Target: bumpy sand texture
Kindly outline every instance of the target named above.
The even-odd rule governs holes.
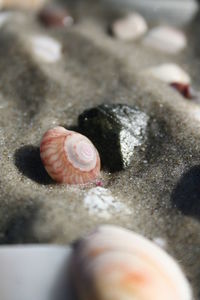
[[[7,22],[0,30],[0,183],[1,187],[0,200],[0,243],[68,243],[99,224],[110,223],[124,226],[153,239],[158,237],[166,241],[167,251],[177,258],[195,288],[196,294],[200,293],[200,173],[200,106],[186,100],[166,84],[144,75],[139,75],[141,70],[164,63],[169,63],[171,58],[150,50],[140,44],[124,44],[109,37],[105,31],[107,23],[103,18],[84,18],[84,11],[80,5],[77,10],[77,16],[82,12],[76,25],[68,29],[45,29],[30,15],[16,13],[12,18],[12,22]],[[124,171],[111,174],[102,170],[103,188],[107,189],[112,201],[113,208],[115,199],[119,209],[110,209],[108,214],[102,214],[102,209],[89,207],[91,194],[90,189],[95,186],[82,188],[70,186],[61,186],[53,183],[44,170],[39,155],[39,146],[42,135],[47,129],[60,125],[70,128],[77,125],[78,115],[85,110],[103,103],[120,103],[137,106],[150,117],[150,127],[145,145],[139,149],[129,168]],[[37,36],[45,36],[54,40],[51,54],[54,59],[48,61],[36,55],[30,40]],[[185,63],[185,68],[189,70],[189,66]],[[180,58],[178,63],[184,62]]]

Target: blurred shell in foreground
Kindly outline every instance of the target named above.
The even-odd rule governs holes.
[[[135,299],[140,300],[192,300],[192,295],[189,285],[181,270],[175,261],[167,254],[157,246],[145,238],[137,234],[122,228],[113,226],[100,226],[97,230],[87,237],[82,239],[75,244],[72,259],[72,278],[74,287],[77,292],[78,299],[91,300],[131,300]]]

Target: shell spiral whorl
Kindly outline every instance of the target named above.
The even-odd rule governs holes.
[[[82,135],[73,131],[69,131],[62,127],[58,127],[48,130],[44,135],[40,147],[40,155],[46,170],[51,177],[56,181],[61,183],[74,184],[82,184],[93,181],[99,176],[100,172],[100,160],[99,155],[96,149],[89,139]]]
[[[111,226],[101,226],[93,233],[74,244],[74,249],[71,259],[71,276],[73,287],[76,291],[78,300],[131,300],[135,299],[140,300],[192,300],[192,294],[188,283],[180,268],[170,256],[152,242],[141,236],[128,230],[119,227]]]

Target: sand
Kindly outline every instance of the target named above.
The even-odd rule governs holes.
[[[0,29],[0,212],[0,244],[37,243],[50,243],[67,244],[100,224],[117,224],[133,230],[154,240],[161,240],[169,253],[177,259],[194,287],[196,295],[200,295],[200,184],[200,107],[198,103],[185,99],[166,84],[141,73],[145,68],[168,62],[177,62],[194,77],[194,85],[198,86],[198,58],[193,52],[192,43],[183,55],[177,56],[170,56],[146,48],[141,42],[127,43],[113,39],[107,34],[108,14],[90,6],[90,12],[82,4],[72,7],[77,20],[75,25],[67,29],[45,29],[31,13],[14,13]],[[108,213],[102,213],[102,205],[96,206],[90,201],[91,191],[95,186],[80,187],[57,185],[49,178],[42,165],[39,154],[39,146],[42,136],[46,130],[57,125],[61,125],[70,128],[77,125],[78,116],[85,110],[103,103],[120,103],[136,106],[151,118],[147,140],[144,146],[139,149],[132,162],[130,167],[123,171],[114,173],[102,170],[103,189],[111,199],[111,208]],[[36,36],[53,38],[50,62],[35,53],[33,40]],[[40,54],[49,50],[41,45]]]

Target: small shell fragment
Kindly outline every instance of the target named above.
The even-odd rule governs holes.
[[[51,178],[60,183],[73,184],[82,184],[92,182],[96,180],[100,174],[100,160],[99,155],[96,149],[89,139],[82,135],[73,131],[69,131],[62,127],[55,127],[55,128],[48,130],[43,137],[40,147],[40,155],[43,162],[45,168]]]
[[[174,28],[169,27],[165,26],[160,26],[162,27],[157,27],[151,30],[146,37],[145,37],[143,42],[145,45],[161,51],[164,52],[171,54],[175,54],[181,51],[185,48],[187,44],[187,40],[184,34],[180,31]]]
[[[129,215],[130,211],[126,205],[121,202],[118,198],[114,197],[108,189],[101,187],[96,187],[89,190],[83,200],[85,208],[87,208],[88,211],[90,215],[95,215],[101,218],[108,219],[114,214],[118,214],[123,213],[123,215]]]
[[[53,63],[58,61],[61,57],[61,51],[62,47],[60,43],[54,39],[50,37],[46,36],[42,36],[38,35],[31,38],[32,49],[33,53],[38,59],[47,63]]]
[[[185,84],[189,84],[191,82],[191,78],[190,77],[182,68],[175,64],[171,63],[167,64],[165,64],[150,68],[143,72],[144,73],[154,77],[162,81],[170,84],[174,82],[179,83]]]
[[[111,27],[111,31],[113,35],[119,39],[126,41],[129,41],[134,40],[138,38],[144,34],[147,30],[148,27],[146,22],[144,18],[140,15],[136,13],[132,13],[121,19],[116,20],[112,25]]]
[[[173,258],[171,257],[159,247],[145,238],[128,230],[119,227],[111,226],[101,226],[93,233],[74,244],[74,249],[71,260],[71,276],[73,285],[77,293],[77,300],[131,300],[135,299],[140,300],[192,300],[192,294],[188,282],[180,268]]]

